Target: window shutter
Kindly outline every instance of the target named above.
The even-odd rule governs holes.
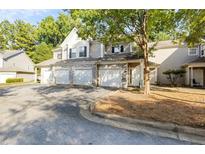
[[[124,52],[124,46],[122,44],[120,47],[120,52]]]
[[[116,52],[115,51],[115,47],[112,47],[112,53]]]
[[[72,49],[69,49],[69,58],[71,58],[72,54]]]
[[[87,57],[87,46],[84,46],[84,56]]]

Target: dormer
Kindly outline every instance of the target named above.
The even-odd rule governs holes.
[[[65,39],[61,45],[60,46],[62,49],[62,59],[69,59],[82,58],[89,57],[89,41],[87,40],[82,40],[79,36],[78,38],[77,30],[78,29],[74,28],[73,29]]]
[[[70,59],[74,59],[89,58],[89,57],[96,58],[102,57],[103,53],[103,47],[101,43],[91,40],[84,40],[79,37],[77,33],[77,29],[75,28],[73,28],[73,29],[68,35],[60,46],[62,53],[62,60]]]

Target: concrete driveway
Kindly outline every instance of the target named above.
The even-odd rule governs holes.
[[[83,118],[79,113],[79,109],[78,105],[94,101],[110,93],[110,90],[99,88],[67,88],[59,86],[27,85],[29,86],[21,86],[17,87],[0,89],[0,144],[191,144],[188,142],[184,142],[172,139],[155,136],[143,133],[129,131],[99,124],[91,122]]]

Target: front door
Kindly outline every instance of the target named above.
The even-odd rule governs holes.
[[[135,67],[130,67],[129,72],[129,82],[130,86],[140,86],[140,65]]]

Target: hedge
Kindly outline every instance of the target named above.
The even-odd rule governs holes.
[[[6,83],[12,83],[23,82],[23,78],[7,78],[6,81]]]

